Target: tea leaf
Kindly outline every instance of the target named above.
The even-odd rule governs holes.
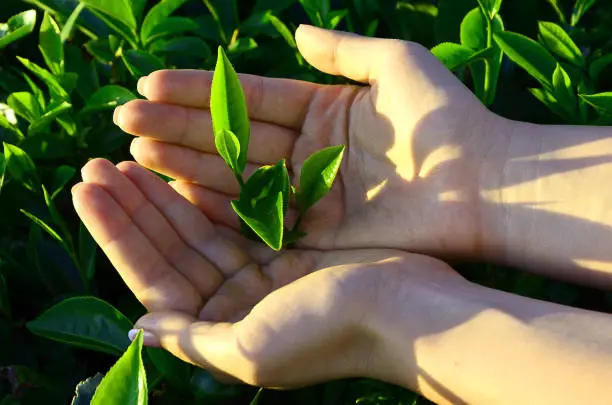
[[[235,201],[231,203],[234,210],[239,216],[268,246],[277,251],[281,250],[283,237],[283,193],[279,191],[276,193],[258,201],[254,208],[246,202],[241,200]]]
[[[0,195],[1,193],[4,182],[6,171],[6,160],[4,154],[0,154]]]
[[[449,70],[453,70],[465,64],[473,56],[474,52],[473,50],[465,46],[454,43],[447,42],[436,45],[431,51]]]
[[[48,87],[53,99],[59,100],[60,99],[68,99],[69,95],[68,94],[51,72],[28,60],[17,56],[17,59],[29,70],[36,76],[45,83]]]
[[[55,198],[64,188],[69,181],[73,178],[77,171],[74,167],[63,165],[57,168],[54,173],[51,188],[51,199],[55,199]]]
[[[103,377],[103,374],[97,372],[97,374],[82,381],[78,383],[75,389],[75,395],[72,400],[71,405],[90,405],[93,396]]]
[[[556,24],[551,22],[547,22],[539,21],[539,27],[540,39],[550,51],[572,62],[577,66],[584,66],[585,62],[583,55],[579,48],[563,28]]]
[[[168,40],[158,40],[153,43],[150,48],[153,53],[171,53],[186,54],[196,56],[202,59],[208,59],[212,54],[210,47],[202,39],[195,37],[181,37]]]
[[[589,9],[595,4],[596,0],[576,0],[573,10],[571,18],[571,27],[576,26],[580,20]]]
[[[160,59],[153,55],[144,51],[132,49],[134,50],[129,50],[123,53],[122,58],[128,69],[134,78],[139,78],[147,75],[155,71],[164,69],[164,64]]]
[[[97,10],[119,21],[128,27],[130,30],[135,32],[137,27],[137,23],[132,10],[127,0],[79,0],[91,9]]]
[[[69,298],[57,304],[46,311],[36,319],[26,324],[27,328],[33,333],[57,341],[77,347],[94,350],[114,355],[119,355],[128,347],[129,341],[127,334],[133,325],[122,313],[106,302],[94,297],[85,296]]]
[[[143,22],[141,30],[141,40],[145,45],[152,41],[151,37],[155,28],[166,21],[171,14],[177,9],[184,4],[188,0],[162,0],[150,9]],[[195,25],[197,30],[197,24],[193,23]]]
[[[148,395],[146,375],[142,359],[143,336],[143,332],[139,331],[135,339],[129,346],[125,352],[111,368],[100,383],[91,401],[91,405],[107,405],[111,404],[134,405],[147,405],[148,401]]]
[[[523,35],[507,31],[494,34],[495,40],[502,50],[511,60],[524,69],[547,88],[552,88],[551,84],[552,76],[557,64],[556,60],[552,56],[544,47],[537,42]]]
[[[571,113],[575,113],[576,107],[576,97],[573,89],[571,80],[569,76],[562,67],[558,64],[553,74],[553,86],[555,97],[566,110]]]
[[[116,85],[107,85],[99,89],[88,99],[85,108],[80,112],[83,114],[96,111],[100,111],[114,108],[137,98],[132,92],[123,87]]]
[[[492,20],[498,13],[501,7],[502,0],[478,0],[479,5],[487,16],[488,18]]]
[[[300,183],[300,187],[296,197],[296,201],[299,208],[302,213],[314,205],[330,191],[341,164],[345,147],[344,145],[328,147],[317,152],[310,156],[304,163],[301,170]]]
[[[178,389],[189,390],[189,381],[191,377],[191,368],[190,364],[186,363],[162,348],[147,347],[146,350],[148,356],[156,368],[164,377],[167,381]]]
[[[534,88],[530,88],[529,91],[541,102],[550,110],[557,115],[562,118],[566,118],[566,113],[564,109],[558,102],[554,96],[548,91],[544,89]]]
[[[198,25],[193,21],[187,18],[179,17],[169,17],[162,22],[154,27],[151,31],[144,44],[149,44],[160,38],[168,36],[180,34],[191,31],[195,31],[198,29]]]
[[[78,246],[78,258],[82,272],[86,280],[92,280],[95,272],[96,258],[96,253],[98,248],[97,244],[82,222],[79,227]]]
[[[245,98],[244,93],[237,75],[234,69],[222,48],[218,47],[218,56],[212,82],[210,106],[214,133],[217,134],[223,131],[230,131],[235,134],[239,142],[239,155],[236,166],[236,172],[241,176],[246,165],[250,131],[250,127]]]
[[[42,109],[36,98],[32,93],[26,92],[19,92],[17,93],[13,93],[7,98],[7,103],[17,115],[29,122],[33,122],[40,118],[42,114]]]
[[[612,65],[612,53],[604,55],[597,59],[592,62],[589,67],[589,74],[592,79],[597,80],[601,74],[608,66]]]
[[[241,182],[241,173],[238,166],[238,160],[240,153],[240,146],[239,141],[235,134],[229,130],[223,129],[215,134],[214,137],[216,147],[220,155],[236,176]]]
[[[0,23],[0,50],[11,43],[16,41],[29,34],[34,30],[36,23],[36,10],[28,10],[15,15],[8,19],[7,23]]]
[[[79,3],[74,9],[69,17],[66,21],[60,33],[60,38],[62,43],[64,43],[69,39],[71,35],[75,25],[81,13],[85,7],[85,3]]]
[[[11,176],[25,187],[32,191],[38,190],[39,188],[40,182],[37,175],[36,168],[33,162],[26,152],[14,145],[3,142],[4,148],[4,156],[6,163],[6,170]]]
[[[63,245],[64,241],[63,239],[54,229],[41,219],[37,217],[33,214],[25,210],[20,209],[20,213],[21,212],[48,234],[54,239]]]
[[[52,104],[49,106],[49,110],[47,112],[37,119],[29,126],[28,131],[29,136],[34,135],[39,132],[46,130],[49,124],[55,120],[62,114],[66,112],[72,108],[72,106],[69,102],[65,101],[60,101],[62,102]]]
[[[60,28],[50,15],[49,13],[45,13],[40,29],[39,44],[39,48],[44,59],[48,67],[54,75],[62,75],[64,72],[64,57],[63,44],[60,35]]]
[[[607,115],[612,115],[612,92],[605,92],[603,93],[594,94],[590,95],[580,94],[580,98],[582,99],[592,106],[601,113]]]

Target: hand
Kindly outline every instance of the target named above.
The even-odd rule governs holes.
[[[298,246],[325,250],[340,248],[397,248],[433,254],[472,254],[479,250],[486,224],[479,206],[479,186],[483,175],[502,171],[486,164],[484,157],[499,141],[497,127],[503,121],[483,107],[475,97],[426,49],[415,43],[363,37],[302,26],[296,33],[297,45],[307,61],[324,72],[345,76],[370,86],[324,86],[306,82],[241,75],[251,119],[251,139],[248,170],[286,158],[294,178],[299,177],[301,164],[312,153],[328,145],[344,144],[348,146],[338,180],[331,193],[313,208],[302,224],[309,236]],[[115,111],[115,121],[124,131],[139,136],[132,144],[131,153],[140,164],[177,179],[173,187],[196,205],[214,222],[237,228],[236,216],[229,207],[229,199],[235,199],[239,189],[236,181],[215,150],[208,108],[212,73],[203,71],[158,71],[141,80],[138,89],[148,100],[132,101]]]
[[[139,320],[134,327],[146,330],[145,344],[162,346],[176,355],[201,367],[235,377],[247,383],[271,387],[293,387],[342,377],[361,376],[392,380],[390,365],[398,356],[387,348],[380,336],[382,318],[392,319],[400,307],[404,317],[409,312],[427,313],[426,291],[446,285],[450,288],[465,281],[441,261],[391,250],[330,251],[292,250],[276,253],[264,245],[250,242],[232,230],[210,223],[205,216],[158,177],[135,164],[124,162],[116,167],[106,160],[97,159],[89,162],[82,170],[83,182],[73,189],[74,205],[80,217],[135,295],[151,313]],[[393,300],[398,296],[410,297],[411,302]],[[406,364],[395,364],[396,369],[404,369]]]

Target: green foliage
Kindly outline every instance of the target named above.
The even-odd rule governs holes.
[[[14,371],[15,380],[0,383],[0,404],[62,403],[89,404],[109,364],[128,348],[127,332],[144,309],[134,300],[73,210],[69,188],[78,180],[78,170],[91,158],[129,159],[129,138],[112,124],[112,108],[137,98],[136,80],[158,69],[216,69],[211,106],[216,147],[243,187],[234,206],[246,234],[279,250],[303,238],[299,223],[291,230],[284,223],[291,202],[302,214],[328,192],[343,157],[343,146],[330,147],[311,156],[302,166],[299,187],[292,187],[286,162],[264,167],[244,179],[250,130],[244,95],[236,72],[313,81],[326,84],[347,83],[343,79],[326,75],[309,66],[298,52],[293,33],[298,24],[306,22],[323,27],[415,41],[429,48],[461,79],[488,108],[508,118],[557,124],[612,125],[612,57],[609,39],[612,35],[612,3],[592,0],[505,1],[493,0],[162,0],[2,0],[0,18],[0,58],[0,210],[0,343],[12,350],[0,352],[0,363]],[[369,380],[347,380],[281,393],[220,384],[206,371],[189,366],[160,349],[148,349],[141,354],[137,341],[120,367],[124,375],[112,377],[143,388],[129,392],[144,394],[144,368],[152,403],[161,404],[289,403],[294,404],[389,404],[426,403],[408,391]],[[500,277],[498,270],[481,277],[470,269],[469,278],[490,286],[545,299],[612,311],[612,300],[599,292],[568,288],[531,276]]]

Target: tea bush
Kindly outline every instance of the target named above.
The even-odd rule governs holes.
[[[293,33],[298,24],[305,23],[381,37],[399,38],[419,42],[432,50],[492,110],[508,118],[540,123],[607,125],[612,124],[612,26],[612,2],[601,0],[288,0],[2,0],[0,14],[0,52],[0,202],[0,405],[53,404],[88,404],[106,372],[108,377],[100,386],[110,386],[114,377],[137,385],[146,378],[147,392],[141,392],[137,403],[172,404],[422,404],[428,402],[405,389],[365,379],[338,381],[298,390],[279,392],[219,384],[205,371],[194,368],[156,348],[140,351],[141,338],[130,345],[126,332],[145,309],[131,295],[73,211],[69,190],[85,161],[97,156],[117,161],[128,159],[129,137],[112,124],[112,108],[138,97],[135,88],[137,78],[162,68],[214,69],[217,46],[223,48],[236,71],[328,83],[345,83],[344,79],[325,75],[308,66],[297,51]],[[602,311],[612,311],[612,296],[596,291],[478,264],[462,265],[458,268],[472,280],[496,288],[551,301]],[[100,392],[92,403],[103,403]]]

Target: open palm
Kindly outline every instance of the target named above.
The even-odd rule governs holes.
[[[477,201],[482,155],[492,147],[495,137],[482,137],[484,129],[497,124],[495,115],[489,112],[473,96],[428,50],[414,43],[367,38],[304,27],[296,35],[300,51],[311,64],[324,72],[346,76],[369,86],[325,86],[305,82],[240,75],[251,120],[251,137],[248,172],[263,164],[274,164],[282,158],[288,159],[291,174],[298,181],[301,164],[312,153],[328,145],[347,144],[347,149],[337,182],[330,195],[315,206],[302,223],[308,236],[300,246],[321,249],[377,247],[409,249],[429,253],[472,250],[478,238],[479,211]],[[131,150],[138,163],[177,179],[173,187],[197,206],[214,222],[237,228],[236,218],[228,203],[238,195],[238,184],[215,150],[209,110],[211,71],[158,71],[139,82],[139,91],[149,99],[133,101],[116,110],[115,120],[122,129],[137,136]]]

